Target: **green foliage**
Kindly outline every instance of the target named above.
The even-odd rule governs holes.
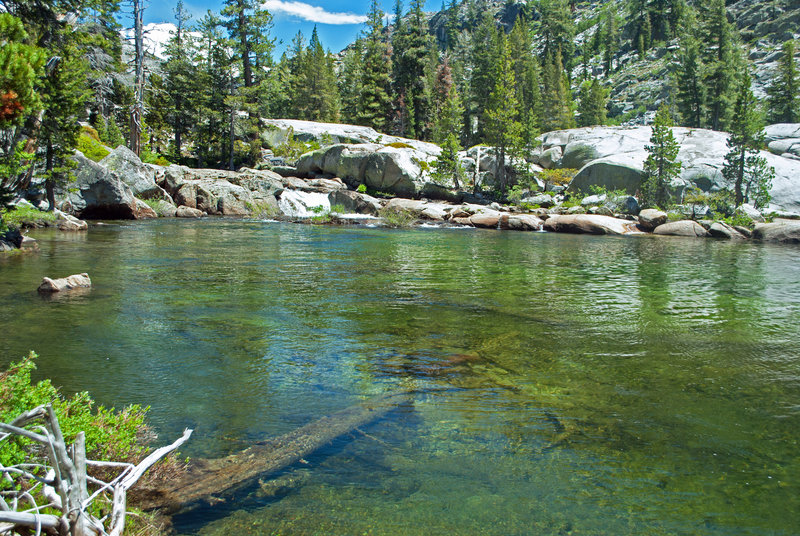
[[[686,13],[680,39],[680,45],[677,55],[677,68],[674,76],[675,80],[677,108],[686,126],[697,128],[701,126],[705,110],[706,88],[702,76],[703,65],[701,55],[701,44],[697,34],[698,29],[694,8],[689,8]]]
[[[314,141],[306,143],[295,138],[291,129],[285,142],[272,148],[274,156],[283,157],[291,161],[295,160],[305,153],[319,149],[320,147],[319,143]]]
[[[722,172],[724,177],[734,185],[735,206],[739,206],[744,202],[752,199],[759,206],[766,206],[770,200],[769,192],[775,172],[758,153],[764,142],[764,134],[762,128],[762,120],[757,108],[757,103],[750,87],[749,78],[745,77],[740,82],[734,113],[734,118],[727,144],[729,151],[726,155]]]
[[[0,209],[0,213],[4,222],[10,227],[19,228],[39,226],[43,224],[53,224],[56,220],[56,216],[53,212],[41,211],[35,208],[24,206],[18,206],[10,209]]]
[[[458,142],[454,133],[450,133],[442,146],[442,150],[439,156],[433,163],[433,171],[432,176],[435,181],[443,185],[448,186],[452,183],[455,188],[461,188],[460,180],[464,174],[458,154],[460,147]]]
[[[795,44],[793,40],[787,40],[782,46],[782,55],[779,61],[778,74],[768,89],[769,120],[774,123],[794,123],[800,121],[800,77],[795,58]]]
[[[593,195],[605,195],[609,198],[616,198],[628,195],[626,191],[621,189],[613,190],[608,190],[606,187],[597,185],[592,185],[588,188]]]
[[[21,20],[6,12],[1,12],[0,17],[0,129],[21,123],[25,117],[35,112],[43,106],[36,83],[43,72],[46,53],[43,49],[28,43],[28,33],[25,29]]]
[[[84,131],[78,136],[77,149],[78,150],[91,160],[98,162],[110,153],[108,149],[94,137]]]
[[[344,73],[349,77],[345,90],[352,93],[342,93],[343,101],[358,99],[350,105],[357,124],[371,127],[382,132],[388,124],[391,106],[390,88],[391,84],[391,67],[389,47],[383,31],[383,13],[377,0],[373,0],[370,5],[367,23],[369,31],[365,41],[362,57],[360,50],[356,50],[356,55],[344,65],[348,68]]]
[[[14,186],[17,178],[24,174],[33,164],[33,160],[36,154],[24,152],[25,145],[25,141],[20,141],[10,150],[5,154],[0,155],[0,209],[6,208],[8,204],[14,197]]]
[[[580,99],[578,109],[579,115],[578,126],[584,127],[588,126],[603,125],[606,123],[606,117],[607,113],[606,108],[608,96],[608,92],[596,78],[589,82],[587,81],[582,84],[580,92]]]
[[[755,223],[748,215],[741,211],[737,211],[731,216],[723,218],[723,221],[729,225],[734,226],[746,227],[747,228],[752,229],[755,227]]]
[[[367,186],[364,184],[359,184],[356,190],[358,193],[362,193],[363,194],[367,192]]]
[[[489,108],[485,111],[486,133],[487,138],[496,148],[498,184],[501,192],[505,191],[508,185],[506,174],[506,153],[514,154],[519,153],[523,145],[522,134],[522,126],[519,120],[519,104],[516,97],[514,71],[507,39],[501,30],[499,37],[498,60],[496,67],[495,76],[495,84],[489,98]]]
[[[413,149],[413,146],[403,142],[395,141],[397,142],[393,142],[386,144],[387,147],[400,148],[404,148]]]
[[[104,138],[100,140],[112,148],[116,148],[125,143],[125,140],[112,114],[106,125],[106,133]]]
[[[296,116],[306,120],[326,122],[337,122],[339,118],[340,104],[333,55],[324,50],[318,36],[315,26],[308,46],[303,53],[301,61],[295,63],[292,93]]]
[[[399,209],[388,207],[384,207],[379,211],[379,215],[387,226],[393,228],[399,228],[410,227],[418,218],[410,211],[403,209]]]
[[[147,199],[142,201],[149,206],[159,217],[165,217],[169,213],[174,214],[174,206],[168,202],[162,199]]]
[[[279,209],[274,204],[258,201],[246,202],[245,206],[253,217],[261,219],[271,218],[279,214]]]
[[[540,172],[539,178],[547,184],[556,185],[568,185],[578,171],[577,169],[567,168],[561,168],[557,169],[545,169]]]
[[[48,379],[33,383],[30,379],[35,367],[36,355],[32,351],[28,357],[17,363],[12,363],[6,372],[0,374],[0,422],[9,422],[25,411],[46,403],[52,403],[66,441],[72,443],[77,433],[83,431],[86,437],[86,449],[88,457],[99,460],[132,461],[140,458],[145,449],[144,442],[148,435],[144,419],[147,409],[133,404],[120,411],[96,405],[87,392],[82,392],[68,398],[62,395]],[[0,444],[0,464],[7,466],[30,461],[29,441],[18,437]]]
[[[344,214],[346,211],[345,206],[340,204],[336,204],[331,206],[330,211],[333,214]]]
[[[689,205],[692,209],[693,215],[697,207],[701,207],[708,206],[710,211],[719,219],[728,218],[734,214],[734,199],[732,190],[726,189],[710,193],[704,192],[698,188],[691,188],[685,193],[683,201],[685,205]]]
[[[702,31],[705,38],[703,82],[707,89],[706,100],[706,125],[714,130],[727,130],[731,119],[735,114],[733,108],[737,87],[737,79],[744,70],[742,54],[737,39],[736,29],[728,19],[725,0],[709,0],[705,5],[705,12]]]
[[[672,181],[680,175],[681,163],[676,161],[680,147],[673,136],[670,109],[663,104],[657,113],[653,127],[649,145],[644,146],[648,154],[644,164],[641,191],[641,205],[646,208],[655,207],[666,208],[670,202],[669,188]]]
[[[161,166],[169,166],[171,163],[162,155],[156,152],[152,151],[147,145],[141,147],[141,153],[140,157],[143,163],[153,164]]]
[[[543,117],[542,130],[546,132],[554,130],[566,129],[574,127],[575,123],[573,111],[574,107],[568,79],[568,72],[564,68],[560,49],[546,57],[543,70],[543,91],[542,95],[543,105]]]

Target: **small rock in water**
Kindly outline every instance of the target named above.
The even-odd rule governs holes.
[[[87,288],[91,287],[91,281],[87,273],[71,275],[65,278],[55,279],[44,277],[42,283],[38,288],[38,292],[45,293],[57,292],[79,288]]]

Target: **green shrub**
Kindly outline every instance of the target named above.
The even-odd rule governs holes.
[[[539,178],[547,184],[562,185],[566,185],[570,183],[572,179],[578,171],[577,169],[567,168],[562,168],[558,169],[545,169],[540,172]]]
[[[344,214],[346,211],[344,205],[338,204],[331,206],[330,212],[334,214]]]
[[[162,155],[156,152],[151,151],[148,146],[144,146],[141,150],[140,158],[142,162],[162,166],[169,166],[170,162]]]
[[[628,195],[626,191],[621,189],[613,190],[609,190],[605,187],[598,185],[591,185],[589,189],[592,195],[605,195],[609,198],[616,198]]]
[[[723,221],[729,225],[734,226],[738,226],[745,227],[751,229],[755,228],[755,222],[746,214],[742,211],[736,211],[732,216],[724,218]]]
[[[409,227],[417,220],[417,217],[411,212],[407,210],[385,207],[379,211],[379,215],[388,227],[396,228]]]
[[[165,217],[168,211],[174,210],[174,206],[167,201],[160,199],[148,199],[142,201],[146,204],[160,217]]]
[[[290,160],[295,160],[305,153],[319,149],[321,148],[320,144],[314,141],[306,143],[295,138],[291,129],[290,130],[287,139],[287,141],[272,148],[273,154],[277,157],[282,157]]]
[[[49,380],[43,380],[36,383],[31,383],[31,374],[35,367],[36,354],[31,352],[28,357],[17,363],[12,363],[6,372],[0,373],[0,422],[9,422],[24,412],[46,403],[51,403],[57,415],[62,432],[68,444],[72,443],[78,432],[83,431],[86,437],[86,451],[89,458],[98,460],[131,461],[138,459],[144,453],[146,440],[151,436],[144,422],[147,409],[137,405],[129,406],[119,412],[102,406],[97,406],[87,392],[76,393],[72,398],[65,398]],[[29,449],[30,441],[17,437],[12,440],[0,443],[0,464],[5,466],[23,463],[30,454]]]
[[[9,227],[18,228],[39,226],[48,223],[52,223],[56,221],[56,215],[52,212],[41,211],[35,208],[27,207],[15,207],[9,210],[0,210],[0,216],[4,223]]]
[[[91,136],[85,132],[85,130],[91,127],[83,127],[84,131],[80,134],[78,140],[77,149],[91,160],[98,162],[108,155],[110,151],[96,138],[96,131],[93,129],[95,137]]]
[[[367,187],[365,184],[361,184],[357,187],[356,191],[363,194],[367,192]]]
[[[81,134],[85,135],[94,140],[98,142],[102,142],[100,136],[96,129],[90,126],[81,126]]]

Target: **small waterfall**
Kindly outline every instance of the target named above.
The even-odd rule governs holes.
[[[309,218],[330,211],[331,207],[327,194],[314,192],[305,192],[287,189],[282,192],[278,201],[279,208],[284,215],[297,218]],[[316,207],[322,207],[321,209]]]

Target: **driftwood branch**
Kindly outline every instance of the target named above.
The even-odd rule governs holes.
[[[97,462],[86,459],[84,432],[80,432],[71,446],[67,446],[52,406],[48,404],[24,413],[9,424],[0,423],[0,442],[16,434],[45,446],[48,464],[25,463],[10,467],[0,467],[0,476],[13,486],[1,492],[8,500],[0,496],[0,535],[10,531],[28,534],[33,528],[38,535],[41,531],[62,536],[120,536],[124,530],[127,490],[136,483],[149,468],[188,440],[192,431],[185,430],[183,436],[170,445],[158,449],[136,465],[113,462]],[[107,492],[113,492],[111,522],[107,532],[101,520],[89,515],[88,510],[93,501]],[[121,473],[109,483],[87,476],[87,466],[99,466],[122,469]],[[45,508],[53,508],[60,511],[60,515],[38,513]],[[35,426],[41,433],[24,428],[42,420],[43,426]],[[88,490],[89,483],[101,488],[90,496]],[[37,469],[45,471],[44,479],[32,472]],[[27,501],[32,507],[22,512],[20,506]]]

